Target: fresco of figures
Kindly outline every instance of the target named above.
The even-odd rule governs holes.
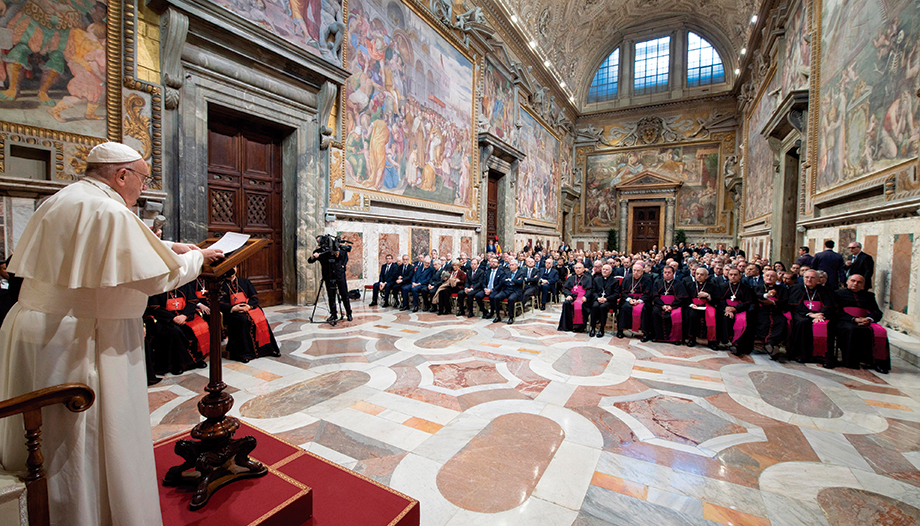
[[[780,101],[778,95],[781,79],[778,74],[773,74],[767,86],[762,89],[751,109],[746,131],[747,143],[747,153],[745,161],[744,198],[744,220],[748,221],[765,216],[772,211],[773,195],[774,155],[767,139],[760,132],[774,112]]]
[[[354,188],[466,207],[471,204],[471,168],[473,96],[474,75],[472,63],[409,8],[394,0],[379,4],[371,0],[352,0],[348,5],[349,14],[347,48],[348,68],[353,74],[346,83],[345,115],[346,184]]]
[[[782,82],[782,98],[791,91],[808,88],[808,79],[810,75],[810,45],[805,39],[808,33],[807,22],[807,7],[803,0],[794,10],[788,22],[786,31],[787,43],[783,59]]]
[[[12,0],[4,3],[5,9],[0,16],[0,23],[7,40],[0,62],[0,82],[4,83],[0,95],[0,119],[70,133],[99,137],[106,137],[105,105],[106,85],[106,25],[107,7],[104,1],[82,0]],[[56,20],[50,25],[46,20]]]
[[[818,163],[816,186],[819,193],[917,156],[920,139],[920,100],[915,94],[920,87],[920,13],[915,0],[896,0],[883,4],[875,0],[828,0],[823,4],[821,47],[822,58],[818,136]]]
[[[721,168],[719,143],[679,144],[669,146],[602,153],[588,156],[586,160],[585,181],[586,190],[583,199],[585,227],[603,229],[617,227],[616,194],[616,185],[644,172],[648,172],[669,180],[682,183],[677,200],[677,221],[680,226],[715,225],[718,208],[718,189]]]
[[[516,181],[517,207],[516,216],[555,224],[557,222],[560,185],[560,175],[559,157],[560,142],[528,112],[522,108],[520,113],[522,126],[520,131],[521,137],[521,148],[526,157],[520,162]]]
[[[480,103],[480,120],[488,124],[488,131],[509,144],[513,144],[514,123],[515,119],[514,111],[516,107],[515,102],[515,89],[513,83],[500,72],[491,62],[487,61],[483,74],[483,91]]]
[[[320,54],[320,43],[323,39],[321,32],[324,27],[341,19],[341,0],[211,0],[220,6],[314,54]]]

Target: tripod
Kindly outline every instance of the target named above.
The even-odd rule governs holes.
[[[338,319],[334,319],[330,317],[328,321],[333,327],[336,326],[338,320],[345,319],[345,313],[344,304],[339,296],[338,290],[336,290],[335,298],[334,301],[338,301],[340,309],[340,313]],[[321,296],[326,280],[321,278],[320,283],[314,303],[314,307],[309,319],[310,323],[314,323],[314,319],[320,296]]]

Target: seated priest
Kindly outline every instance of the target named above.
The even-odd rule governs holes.
[[[503,300],[507,300],[507,308],[509,317],[508,324],[514,324],[514,319],[515,311],[514,307],[517,302],[522,301],[524,289],[524,271],[518,268],[518,261],[511,259],[508,264],[508,268],[505,273],[501,290],[489,296],[495,323],[502,321],[501,314],[501,307]]]
[[[474,298],[476,293],[482,290],[482,281],[488,266],[482,263],[478,257],[474,257],[470,262],[470,270],[467,274],[467,279],[462,288],[459,289],[457,293],[458,316],[474,317]]]
[[[385,257],[385,261],[381,266],[378,281],[373,284],[372,301],[368,306],[376,306],[378,303],[378,298],[381,292],[383,292],[383,307],[389,307],[389,298],[392,287],[394,287],[399,274],[399,267],[393,261],[393,256],[388,253]]]
[[[458,293],[462,290],[467,279],[466,273],[461,269],[462,265],[461,260],[457,259],[452,262],[452,268],[449,273],[447,278],[439,287],[433,301],[437,304],[439,315],[444,315],[451,314],[451,296]]]
[[[230,358],[247,364],[251,359],[267,356],[280,356],[280,350],[263,311],[259,306],[257,292],[249,280],[239,277],[236,266],[221,286],[220,306],[228,336],[227,351]]]
[[[679,346],[683,341],[683,331],[682,327],[683,317],[682,309],[689,301],[689,297],[683,284],[680,280],[675,279],[675,269],[671,266],[667,265],[662,268],[662,277],[655,281],[652,294],[653,304],[651,316],[655,339],[659,341],[667,341]]]
[[[558,281],[559,281],[559,272],[554,266],[554,262],[552,257],[547,257],[541,270],[538,282],[540,290],[540,309],[545,310],[551,294],[555,294]]]
[[[721,294],[721,287],[715,282],[709,279],[708,269],[701,266],[694,271],[693,278],[688,288],[688,292],[692,304],[686,310],[686,321],[687,347],[693,347],[697,345],[697,340],[700,336],[706,339],[709,347],[715,351],[718,347],[718,328],[719,322],[716,310],[718,303],[717,297]]]
[[[586,273],[584,265],[580,261],[575,263],[573,273],[569,275],[563,286],[562,294],[563,298],[561,315],[558,330],[565,331],[583,332],[589,320],[591,303],[590,301],[593,288],[592,277]]]
[[[838,311],[835,324],[837,344],[841,351],[843,365],[848,368],[871,367],[880,373],[887,374],[890,369],[890,350],[886,329],[877,323],[881,320],[882,313],[878,306],[875,296],[871,291],[865,290],[865,278],[858,274],[851,274],[847,279],[846,288],[834,291]]]
[[[159,374],[171,373],[177,375],[189,369],[206,367],[205,360],[209,353],[210,339],[208,325],[196,312],[197,304],[194,283],[189,283],[171,291],[150,297],[148,301],[148,311],[155,320],[156,328],[152,343],[154,354],[154,370]]]
[[[629,329],[632,333],[643,332],[642,342],[646,342],[651,340],[650,320],[647,319],[651,314],[651,308],[645,308],[651,301],[651,296],[653,284],[651,276],[645,273],[644,265],[640,262],[633,265],[632,270],[622,281],[620,287],[620,297],[619,316],[617,322],[617,338],[625,338],[624,330]]]
[[[731,352],[737,356],[751,353],[753,349],[753,325],[749,324],[748,316],[753,306],[753,292],[751,287],[742,280],[741,272],[736,268],[731,268],[728,275],[729,281],[715,293],[717,304],[717,314],[720,319],[719,330],[719,342],[728,345]]]
[[[608,263],[601,266],[601,273],[593,278],[593,290],[591,306],[591,328],[589,334],[590,338],[596,336],[600,338],[604,336],[609,313],[612,310],[617,307],[619,296],[619,280],[612,275],[612,267]]]
[[[787,350],[788,357],[801,362],[813,360],[823,362],[825,368],[833,368],[836,364],[835,353],[827,351],[833,350],[833,330],[832,325],[835,308],[835,296],[831,290],[820,285],[817,271],[809,269],[803,273],[804,284],[793,287],[789,294],[789,305],[792,321],[791,333]]]
[[[779,349],[785,342],[788,336],[788,322],[785,315],[788,309],[788,288],[778,282],[779,274],[774,270],[768,270],[764,272],[762,282],[756,286],[754,292],[755,308],[754,312],[755,326],[755,337],[764,341],[764,349],[774,360],[785,361],[784,353],[780,353]]]

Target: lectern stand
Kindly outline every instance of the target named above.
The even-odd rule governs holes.
[[[210,312],[209,326],[210,336],[210,366],[209,383],[205,389],[207,393],[198,403],[199,412],[207,419],[196,425],[191,431],[192,440],[179,440],[175,446],[175,453],[185,460],[182,464],[169,469],[163,480],[165,486],[188,486],[196,488],[188,509],[195,510],[202,508],[219,488],[237,480],[264,476],[269,470],[260,463],[249,458],[249,454],[256,448],[255,437],[232,438],[240,424],[239,419],[225,415],[233,406],[233,398],[223,390],[228,386],[222,381],[222,372],[220,346],[221,340],[221,314],[219,301],[221,285],[228,272],[269,244],[269,239],[248,239],[245,245],[212,266],[205,265],[200,275],[206,279]],[[209,238],[198,245],[204,248],[216,242],[218,238]]]

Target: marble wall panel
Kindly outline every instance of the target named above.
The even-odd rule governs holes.
[[[866,235],[863,244],[863,251],[865,252],[874,258],[878,255],[878,235]]]
[[[431,245],[431,232],[429,229],[419,228],[410,228],[410,254],[413,261],[416,259],[419,254],[430,255]]]
[[[460,248],[461,252],[466,252],[470,258],[473,256],[473,246],[472,237],[468,236],[461,236],[460,243]]]
[[[851,242],[856,241],[856,228],[840,228],[838,238],[836,249],[845,259],[849,256],[849,252],[847,248]]]
[[[808,242],[809,252],[811,255],[815,255],[816,245],[815,239],[809,239]]]
[[[909,295],[910,285],[914,234],[895,234],[894,238],[892,254],[890,308],[896,312],[908,314]]]
[[[441,235],[439,238],[438,251],[440,256],[445,257],[449,253],[453,255],[453,236],[447,235]]]
[[[378,260],[376,266],[378,267],[385,262],[385,256],[389,254],[396,258],[400,257],[399,244],[400,237],[399,234],[393,233],[380,233],[378,236]]]
[[[337,232],[340,237],[352,243],[352,248],[349,254],[349,260],[346,269],[346,280],[358,280],[363,279],[365,262],[364,261],[364,249],[363,234],[360,232]]]

